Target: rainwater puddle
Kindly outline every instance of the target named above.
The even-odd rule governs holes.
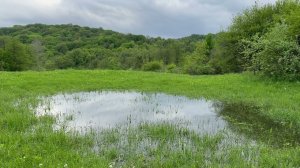
[[[213,107],[214,102],[202,99],[191,99],[181,96],[174,96],[162,93],[146,93],[125,91],[125,92],[103,91],[99,92],[82,92],[70,94],[60,94],[50,97],[44,97],[37,108],[35,113],[39,116],[46,115],[54,115],[58,119],[54,129],[58,129],[65,125],[69,129],[77,131],[98,130],[128,125],[137,125],[143,123],[158,123],[162,122],[166,123],[170,123],[186,127],[199,133],[214,134],[227,128],[227,122],[222,119],[216,112],[218,110]]]

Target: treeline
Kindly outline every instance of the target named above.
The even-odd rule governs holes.
[[[279,0],[274,4],[270,4],[262,6],[257,4],[235,17],[231,25],[228,29],[217,34],[199,35],[194,35],[179,39],[167,39],[146,37],[142,35],[123,34],[100,28],[94,28],[82,27],[74,25],[48,25],[38,24],[23,26],[16,26],[9,28],[0,28],[0,70],[16,71],[29,69],[38,70],[64,69],[68,68],[83,69],[128,69],[152,71],[164,71],[180,73],[199,74],[216,74],[249,71],[269,77],[278,79],[293,80],[300,80],[300,4],[299,0]]]
[[[167,70],[171,72],[183,72],[187,61],[187,55],[189,55],[199,48],[205,39],[210,39],[211,35],[194,35],[180,39],[167,39],[146,37],[142,35],[123,34],[108,30],[104,30],[101,28],[96,28],[82,27],[74,25],[52,25],[35,24],[24,26],[16,26],[9,28],[0,28],[0,70],[16,71],[29,69],[38,70],[64,69],[68,68],[83,69],[126,69],[145,70],[162,71]],[[20,67],[16,67],[12,64],[18,64]]]

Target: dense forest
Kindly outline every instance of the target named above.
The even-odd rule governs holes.
[[[180,39],[167,39],[146,37],[142,35],[123,34],[108,30],[104,30],[100,28],[81,27],[76,25],[52,25],[35,24],[24,26],[15,26],[11,28],[0,28],[0,54],[1,52],[0,67],[1,70],[15,71],[32,69],[35,70],[64,69],[68,68],[85,69],[133,69],[156,70],[163,70],[176,71],[177,67],[182,67],[185,58],[196,50],[206,38],[212,37],[212,35],[203,36],[201,35],[194,35]]]
[[[49,25],[37,24],[22,26],[15,26],[7,28],[0,28],[0,70],[9,71],[67,69],[67,68],[82,69],[127,69],[151,71],[162,71],[179,73],[198,74],[216,74],[236,72],[251,71],[256,74],[262,75],[277,79],[292,80],[296,80],[300,79],[300,2],[297,0],[280,0],[275,4],[259,5],[257,4],[241,13],[234,18],[231,25],[227,29],[216,34],[200,35],[192,35],[188,37],[177,39],[168,39],[147,37],[140,35],[124,34],[100,28],[81,27],[76,25]]]

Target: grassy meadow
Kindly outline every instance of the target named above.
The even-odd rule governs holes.
[[[0,167],[133,167],[300,167],[300,158],[299,134],[300,127],[300,83],[278,82],[270,80],[263,80],[250,74],[232,74],[208,76],[197,76],[163,73],[127,71],[100,70],[64,70],[60,71],[34,72],[0,72]],[[191,131],[169,124],[143,124],[135,128],[130,128],[125,132],[126,141],[125,146],[116,147],[122,133],[117,129],[105,130],[95,143],[95,137],[100,135],[93,132],[83,135],[62,130],[52,130],[52,124],[56,121],[52,116],[35,117],[33,108],[37,105],[39,96],[54,95],[60,93],[69,93],[83,91],[96,91],[99,90],[130,90],[148,92],[161,92],[176,95],[181,95],[193,98],[202,98],[224,102],[228,111],[223,114],[237,130],[250,137],[257,139],[257,146],[250,143],[228,146],[220,145],[223,137],[222,133],[212,136],[200,136]],[[156,143],[156,147],[148,146],[142,151],[138,150],[138,144],[146,140]],[[101,148],[101,152],[94,150],[96,145]],[[273,143],[279,138],[281,145]],[[256,110],[246,111],[252,108]]]

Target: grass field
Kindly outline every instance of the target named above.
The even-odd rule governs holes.
[[[249,115],[248,120],[240,119],[238,110],[233,114],[227,114],[234,124],[242,122],[250,123],[246,129],[250,129],[249,136],[258,129],[252,129],[256,123],[251,120],[260,121],[260,130],[264,133],[264,120],[268,123],[267,131],[272,133],[271,127],[280,127],[280,130],[287,130],[283,133],[279,132],[271,135],[284,137],[293,134],[292,138],[298,137],[300,128],[300,83],[276,82],[262,80],[249,74],[233,74],[213,76],[194,76],[160,73],[125,71],[92,71],[66,70],[62,71],[38,72],[0,72],[0,167],[120,167],[120,162],[116,164],[116,160],[122,158],[122,167],[300,167],[300,148],[298,144],[289,145],[289,141],[283,146],[273,146],[263,141],[257,145],[245,144],[237,146],[227,146],[220,149],[219,145],[223,135],[199,137],[192,132],[169,124],[153,125],[142,125],[137,128],[130,128],[127,133],[128,145],[122,149],[111,147],[118,139],[120,133],[116,130],[107,130],[101,137],[100,147],[104,148],[101,153],[91,150],[95,145],[95,134],[91,133],[84,136],[73,133],[67,133],[63,130],[57,131],[52,130],[53,117],[35,117],[32,107],[38,103],[38,96],[52,95],[62,92],[71,92],[105,90],[132,90],[150,92],[162,92],[171,94],[182,95],[193,98],[203,97],[210,100],[218,100],[230,105],[239,104],[245,104],[245,107],[257,107],[259,112],[245,114]],[[148,149],[146,157],[136,149],[138,143],[150,137],[159,137],[155,140],[159,145],[154,150]],[[184,138],[188,139],[189,145],[181,143]],[[174,150],[170,150],[169,144],[179,147]],[[137,139],[135,135],[141,135]]]

